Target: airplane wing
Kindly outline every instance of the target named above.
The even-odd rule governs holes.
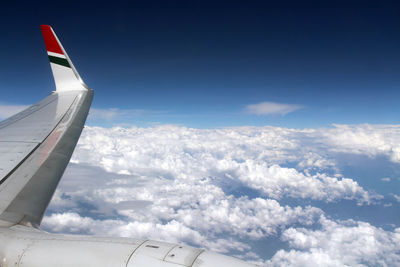
[[[43,24],[41,27],[56,87],[56,91],[44,99],[21,112],[0,123],[0,226],[18,224],[39,226],[44,213],[52,197],[60,179],[69,161],[84,125],[92,99],[93,93],[82,80],[51,27]]]
[[[67,165],[83,128],[94,93],[83,82],[64,49],[50,26],[42,25],[42,30],[57,90],[36,104],[0,123],[0,266],[33,266],[37,267],[68,266],[109,266],[142,267],[146,266],[161,267],[211,267],[218,266],[241,267],[252,266],[237,259],[205,251],[200,249],[157,241],[121,238],[102,238],[90,236],[81,236],[50,234],[38,229],[44,213]]]

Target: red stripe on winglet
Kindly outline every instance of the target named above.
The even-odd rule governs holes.
[[[55,36],[54,35],[52,30],[50,26],[48,25],[41,25],[41,28],[45,43],[47,51],[53,52],[55,53],[64,54]]]

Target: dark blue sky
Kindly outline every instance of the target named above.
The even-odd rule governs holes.
[[[51,24],[86,83],[96,91],[93,107],[100,109],[118,108],[119,115],[108,121],[93,118],[88,124],[109,125],[123,123],[145,125],[156,123],[171,123],[197,127],[212,127],[250,125],[278,125],[292,127],[310,127],[327,126],[333,123],[399,123],[400,47],[400,5],[383,1],[278,1],[130,1],[98,3],[67,2],[31,3],[4,1],[0,10],[1,31],[0,76],[1,104],[30,104],[45,96],[54,88],[40,30],[40,24]],[[264,101],[300,105],[304,108],[285,115],[253,115],[245,112],[246,106]]]

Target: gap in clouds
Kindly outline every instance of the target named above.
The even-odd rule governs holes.
[[[363,178],[358,180],[361,186],[368,188],[372,188],[377,193],[386,195],[390,193],[394,193],[393,191],[400,187],[400,180],[398,179],[382,182],[382,177],[400,177],[400,171],[399,164],[392,161],[388,155],[377,155],[373,157],[360,154],[356,155],[348,153],[338,153],[334,156],[337,158],[337,166],[341,169],[343,174],[352,177],[357,175]]]

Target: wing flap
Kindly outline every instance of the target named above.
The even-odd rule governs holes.
[[[23,143],[25,142],[0,142],[0,185],[3,180],[12,170],[16,168],[19,163],[26,157],[37,147],[38,143],[29,142]]]

